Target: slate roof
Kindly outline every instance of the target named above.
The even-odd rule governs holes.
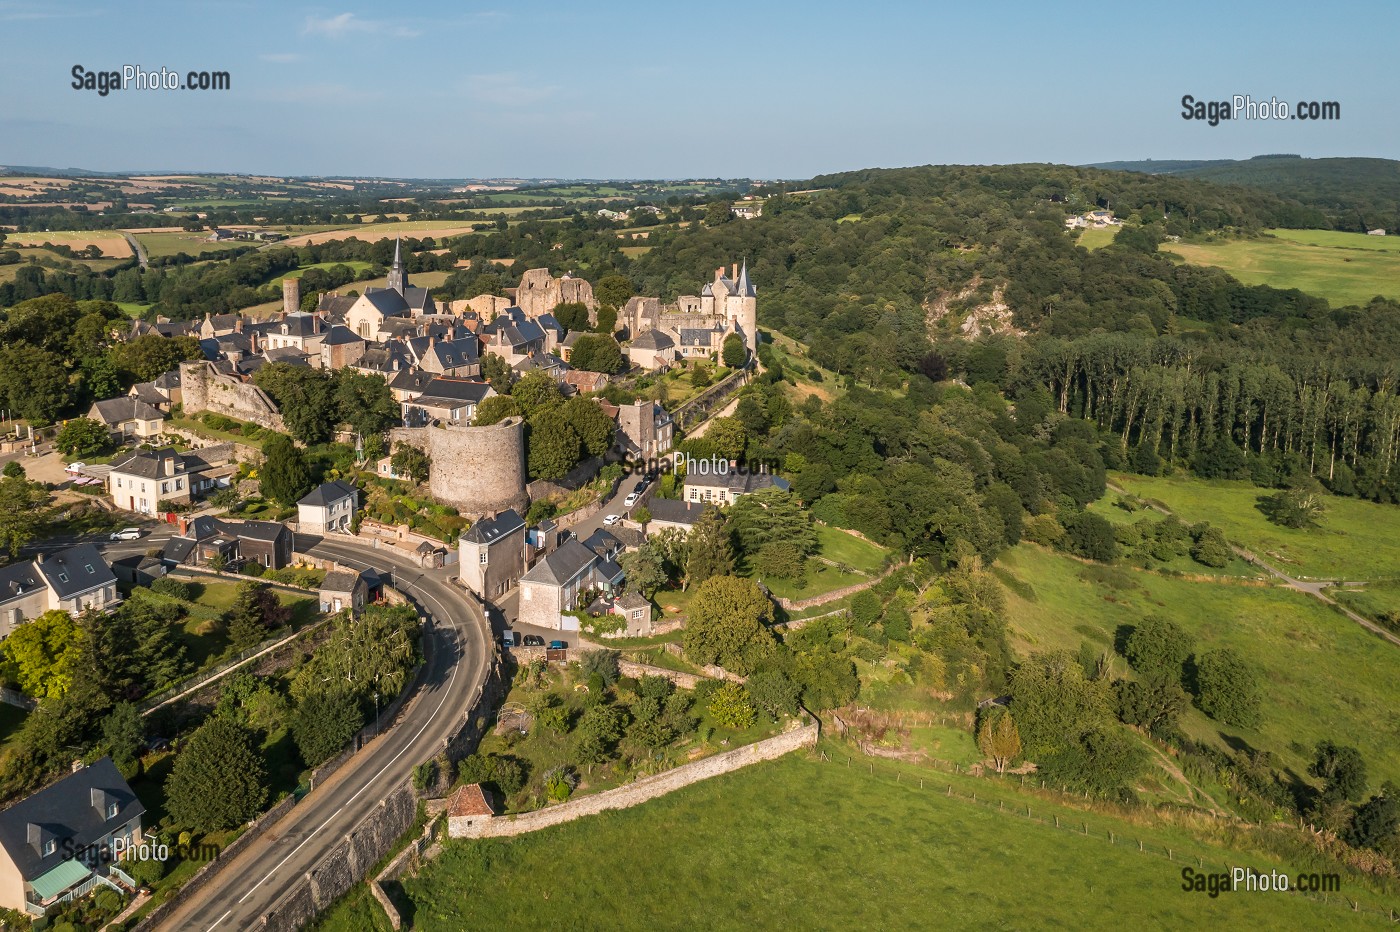
[[[60,600],[107,585],[116,583],[116,577],[93,543],[84,543],[43,558],[42,562],[36,562],[36,568]]]
[[[325,482],[299,500],[296,504],[312,506],[328,507],[334,503],[355,495],[356,488],[340,479]]]
[[[158,388],[154,381],[134,384],[129,396],[149,406],[157,406],[167,403],[168,399]]]
[[[181,377],[178,368],[166,372],[157,377],[153,383],[156,388],[167,391],[171,389],[181,387]]]
[[[404,296],[394,289],[384,288],[370,288],[365,291],[364,296],[374,308],[386,317],[396,317],[408,314],[410,307]]]
[[[327,293],[321,295],[317,305],[317,310],[322,311],[333,317],[343,318],[358,298]]]
[[[218,526],[224,534],[238,537],[270,541],[275,541],[284,534],[291,534],[286,526],[278,522],[266,521],[246,520],[248,521],[217,521]]]
[[[437,377],[436,373],[405,369],[397,373],[389,382],[389,387],[393,390],[421,393],[432,380]]]
[[[154,451],[135,451],[127,457],[112,464],[111,472],[135,476],[139,478],[154,480],[184,475],[188,472],[188,465],[183,455],[168,446]],[[166,471],[167,459],[171,462],[174,470]]]
[[[104,423],[110,426],[133,420],[163,420],[165,415],[153,406],[133,396],[124,396],[95,402],[93,408]],[[164,398],[158,399],[163,402]]]
[[[647,506],[654,520],[678,524],[693,525],[698,521],[706,506],[700,503],[690,503],[679,500],[654,497],[648,501]]]
[[[183,564],[189,557],[196,545],[196,539],[177,536],[170,539],[163,548],[162,555],[162,560],[176,565]]]
[[[595,553],[576,539],[571,539],[543,558],[521,577],[523,581],[543,583],[561,586],[595,563],[598,559]]]
[[[494,518],[477,521],[462,535],[462,540],[478,544],[490,544],[524,527],[524,521],[514,509],[508,509]]]
[[[429,404],[438,400],[450,402],[479,403],[495,391],[489,383],[475,380],[441,376],[437,376],[426,385],[422,393],[415,401],[419,404]]]
[[[675,344],[671,337],[655,328],[651,328],[639,334],[632,342],[633,347],[649,350],[663,350],[673,348]]]
[[[328,331],[322,341],[322,345],[344,345],[356,342],[364,342],[363,338],[354,333],[350,328],[341,324],[335,324]]]
[[[621,542],[615,536],[605,529],[600,528],[592,532],[583,544],[600,556],[620,550],[622,546]]]
[[[716,329],[704,328],[682,328],[680,332],[680,341],[682,346],[703,346],[708,347],[713,345],[713,335],[720,331]]]
[[[0,603],[26,596],[41,588],[43,584],[33,561],[31,560],[0,567]]]
[[[629,591],[623,594],[616,599],[615,604],[618,608],[629,610],[644,608],[650,605],[649,601],[637,593]]]
[[[320,592],[353,592],[360,582],[362,578],[359,573],[345,570],[335,570],[327,574],[319,588]]]
[[[323,320],[317,315],[304,312],[296,312],[278,320],[274,320],[268,330],[273,333],[304,338],[320,334],[326,329]]]
[[[111,832],[143,814],[146,810],[109,757],[104,758],[62,779],[0,812],[0,844],[25,880],[32,880],[72,858],[74,849],[94,844]],[[55,840],[54,853],[44,856],[42,843],[45,838]],[[113,802],[119,807],[114,818],[106,818],[106,806]],[[30,841],[30,825],[36,826],[37,839]]]

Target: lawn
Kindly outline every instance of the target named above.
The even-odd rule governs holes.
[[[1122,226],[1115,225],[1101,228],[1086,228],[1081,232],[1077,241],[1077,245],[1082,246],[1091,251],[1112,244]]]
[[[1261,853],[1229,851],[1200,844],[1179,832],[1144,830],[1106,817],[1088,816],[1089,834],[1080,834],[943,794],[949,782],[959,794],[993,793],[994,782],[937,775],[937,788],[917,783],[934,772],[875,761],[873,775],[862,758],[845,767],[843,749],[828,747],[842,758],[827,763],[797,754],[707,781],[630,810],[610,812],[518,838],[453,842],[417,876],[404,880],[412,928],[428,931],[479,928],[542,929],[853,929],[1146,927],[1259,929],[1360,927],[1378,920],[1298,896],[1209,896],[1181,890],[1181,858],[1200,855],[1217,870],[1230,863],[1297,871]],[[318,922],[324,932],[389,929],[382,911],[362,886]],[[1107,840],[1108,830],[1174,851],[1176,862]],[[1035,801],[1042,818],[1080,822],[1078,814]],[[1027,801],[1011,792],[1010,811]],[[1369,894],[1366,906],[1376,908],[1383,901]]]
[[[1386,779],[1400,779],[1400,721],[1392,712],[1400,703],[1400,652],[1313,598],[1281,587],[1188,581],[1120,567],[1085,564],[1033,545],[1023,544],[1002,555],[993,570],[1006,588],[1006,617],[1017,654],[1060,648],[1075,650],[1086,640],[1097,649],[1112,652],[1117,630],[1151,613],[1170,618],[1193,636],[1197,652],[1226,646],[1235,649],[1257,673],[1264,697],[1263,724],[1257,729],[1224,728],[1193,709],[1183,719],[1183,729],[1194,737],[1224,746],[1227,737],[1278,754],[1282,766],[1303,777],[1315,743],[1328,738],[1360,749],[1368,765],[1374,790]],[[1117,675],[1127,673],[1126,661],[1115,657]]]
[[[819,523],[817,529],[820,544],[819,555],[825,558],[850,567],[860,572],[872,575],[879,574],[889,554],[888,549],[843,530]]]
[[[1219,568],[1209,567],[1194,560],[1188,554],[1168,561],[1154,561],[1153,569],[1179,572],[1185,574],[1194,574],[1251,579],[1261,579],[1268,576],[1267,572],[1239,557],[1233,555],[1227,565]],[[1104,497],[1088,506],[1087,510],[1104,518],[1114,525],[1132,525],[1143,520],[1155,522],[1165,519],[1163,515],[1143,504],[1132,512],[1116,504],[1124,497],[1110,490]]]
[[[1230,541],[1248,549],[1285,572],[1306,577],[1349,580],[1394,579],[1400,575],[1400,507],[1337,496],[1326,496],[1326,511],[1317,529],[1290,529],[1270,523],[1255,506],[1259,498],[1273,493],[1246,482],[1211,481],[1177,478],[1153,478],[1115,473],[1110,481],[1134,495],[1158,501],[1174,511],[1187,524],[1206,520],[1222,529]]]
[[[1162,244],[1162,250],[1179,256],[1191,264],[1220,267],[1246,284],[1265,284],[1284,289],[1295,288],[1327,299],[1334,305],[1364,305],[1377,294],[1393,298],[1400,297],[1400,242],[1394,238],[1340,233],[1332,231],[1273,231],[1270,237]]]
[[[227,581],[201,581],[192,583],[198,589],[194,602],[181,602],[145,589],[136,590],[133,597],[159,603],[177,602],[185,607],[188,614],[180,621],[179,639],[186,649],[188,657],[196,671],[215,665],[230,648],[230,642],[221,618],[236,602],[238,585],[244,580]],[[317,609],[313,595],[299,596],[278,589],[277,594],[282,604],[293,608],[293,625],[303,625]]]

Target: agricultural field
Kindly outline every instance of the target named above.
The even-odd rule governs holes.
[[[270,245],[274,247],[297,247],[356,238],[365,242],[374,242],[382,239],[406,236],[417,238],[433,237],[437,239],[468,234],[474,231],[473,226],[458,220],[422,220],[364,224],[300,235]]]
[[[1374,580],[1400,578],[1400,507],[1338,496],[1326,496],[1326,510],[1317,529],[1291,529],[1273,524],[1256,507],[1259,498],[1272,492],[1243,481],[1208,481],[1180,478],[1152,478],[1127,474],[1114,474],[1110,481],[1134,495],[1162,503],[1188,524],[1206,520],[1222,529],[1230,541],[1248,549],[1287,574],[1316,579]]]
[[[1170,618],[1194,637],[1196,651],[1233,647],[1254,669],[1264,687],[1262,725],[1257,729],[1224,728],[1193,708],[1182,719],[1182,730],[1193,738],[1225,747],[1231,739],[1274,752],[1284,767],[1305,775],[1314,745],[1325,738],[1361,749],[1376,788],[1386,779],[1400,779],[1400,722],[1391,712],[1400,702],[1400,651],[1310,596],[1278,586],[1200,582],[1119,567],[1084,563],[1030,544],[1022,544],[999,557],[993,571],[1006,589],[1006,616],[1014,648],[1020,655],[1054,649],[1076,650],[1085,642],[1112,654],[1120,626],[1133,625],[1148,613]],[[1116,672],[1127,673],[1126,661],[1116,656]]]
[[[606,813],[517,838],[450,842],[434,860],[389,892],[409,905],[413,928],[431,932],[469,928],[752,929],[757,918],[782,916],[782,925],[801,929],[1074,928],[1122,923],[1155,928],[1207,927],[1249,929],[1365,927],[1378,919],[1295,895],[1210,897],[1181,890],[1181,859],[1298,871],[1317,867],[1283,863],[1262,852],[1206,845],[1182,829],[1143,827],[1114,817],[1078,812],[1018,794],[1005,784],[858,757],[847,767],[845,747],[825,745],[830,761],[799,753],[694,785],[634,809]],[[314,925],[321,932],[388,932],[388,920],[362,884]],[[1030,802],[1048,823],[1055,816],[1086,829],[1085,834],[1026,819],[1021,808]],[[1155,851],[1172,848],[1175,861],[1107,840],[1109,830],[1120,838],[1140,838]],[[1005,798],[1007,812],[968,800],[974,791],[983,800]],[[1366,909],[1384,909],[1384,900],[1366,892]],[[924,777],[938,782],[920,790]]]
[[[1086,228],[1080,233],[1077,244],[1091,251],[1112,244],[1122,226],[1115,226],[1100,228]]]
[[[177,255],[182,252],[192,256],[211,251],[224,250],[247,244],[236,242],[209,242],[209,232],[164,231],[133,234],[146,250],[148,256],[153,258]]]
[[[273,284],[280,283],[283,279],[294,278],[301,278],[308,269],[329,269],[338,265],[346,265],[358,273],[366,272],[372,267],[370,262],[358,260],[346,260],[315,263],[301,266],[297,269],[269,280]]]
[[[1220,267],[1246,284],[1264,284],[1283,289],[1293,288],[1325,298],[1337,306],[1367,304],[1375,295],[1400,298],[1400,239],[1330,231],[1302,231],[1274,230],[1262,238],[1162,244],[1162,250],[1193,264]]]
[[[65,245],[76,251],[80,251],[94,245],[102,249],[102,258],[127,259],[132,257],[132,248],[121,233],[107,230],[84,231],[9,232],[3,244],[8,248],[31,246],[38,247],[46,243]]]

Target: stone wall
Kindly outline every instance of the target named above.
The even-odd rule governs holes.
[[[527,500],[523,418],[511,417],[493,425],[478,427],[453,425],[418,428],[395,428],[391,433],[391,449],[396,442],[404,442],[423,450],[431,459],[429,490],[435,501],[456,507],[465,515],[475,518],[514,507],[523,514]]]
[[[184,414],[189,415],[210,411],[285,433],[286,427],[276,405],[266,393],[255,385],[218,372],[210,361],[180,363]]]
[[[642,778],[631,784],[537,811],[514,816],[489,819],[474,818],[469,828],[465,819],[449,819],[449,835],[454,838],[471,837],[505,837],[528,833],[605,811],[632,807],[697,782],[737,770],[755,763],[774,759],[801,748],[815,746],[819,732],[819,723],[812,721],[775,737],[681,766],[660,774]]]
[[[548,269],[532,269],[525,272],[515,293],[515,302],[531,319],[552,312],[559,303],[583,303],[589,310],[591,323],[596,323],[596,303],[590,282],[567,275],[557,279],[553,278]]]

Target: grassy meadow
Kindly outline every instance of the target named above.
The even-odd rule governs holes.
[[[1076,244],[1091,251],[1109,245],[1114,241],[1121,226],[1116,225],[1102,228],[1085,228],[1080,234]]]
[[[1162,244],[1162,250],[1177,255],[1189,263],[1219,267],[1246,284],[1264,284],[1283,289],[1293,288],[1328,299],[1333,305],[1364,305],[1377,295],[1400,299],[1400,238],[1313,230],[1274,230],[1262,238]]]
[[[1400,576],[1400,507],[1338,496],[1326,496],[1326,510],[1317,529],[1292,529],[1273,524],[1255,507],[1259,498],[1272,493],[1244,481],[1207,481],[1183,478],[1152,478],[1127,474],[1113,474],[1111,482],[1135,495],[1162,503],[1188,524],[1206,520],[1222,529],[1229,540],[1253,552],[1288,574],[1314,578],[1357,580],[1395,579]]]
[[[143,233],[133,234],[151,258],[171,256],[183,253],[193,256],[206,252],[231,249],[241,245],[251,245],[237,241],[211,242],[207,231],[201,232],[171,231],[169,232]]]
[[[800,753],[707,781],[630,810],[610,812],[518,838],[450,842],[439,856],[390,892],[409,904],[406,927],[427,931],[485,928],[536,929],[754,929],[1080,928],[1125,923],[1151,928],[1344,928],[1375,924],[1378,918],[1293,895],[1211,897],[1181,890],[1182,858],[1203,857],[1207,868],[1236,864],[1299,871],[1259,852],[1208,846],[1178,828],[1140,827],[1113,817],[1082,813],[1021,795],[997,781],[945,775],[921,767],[860,759],[846,767],[847,748],[828,745],[831,762]],[[323,932],[369,932],[390,928],[382,910],[362,884],[313,926]],[[1031,803],[1048,823],[1053,816],[1088,829],[1084,835],[943,793],[945,784],[964,797],[1005,798],[1010,811]],[[1174,852],[1175,860],[1107,841],[1107,832]],[[1363,902],[1374,910],[1385,902],[1369,892]],[[921,790],[921,777],[937,783]]]
[[[1196,651],[1232,647],[1255,669],[1263,689],[1262,725],[1256,730],[1222,726],[1192,708],[1181,720],[1184,733],[1223,747],[1240,742],[1278,754],[1281,764],[1302,778],[1316,743],[1326,738],[1357,747],[1366,759],[1374,789],[1386,779],[1400,779],[1400,721],[1392,712],[1400,703],[1400,652],[1306,594],[1275,586],[1201,582],[1119,567],[1084,563],[1034,545],[1023,544],[1002,555],[992,570],[1006,588],[1006,616],[1014,648],[1019,655],[1059,648],[1077,650],[1083,641],[1112,653],[1118,630],[1152,613],[1172,619],[1194,638]],[[1119,655],[1115,661],[1119,676],[1128,671],[1127,663]]]

